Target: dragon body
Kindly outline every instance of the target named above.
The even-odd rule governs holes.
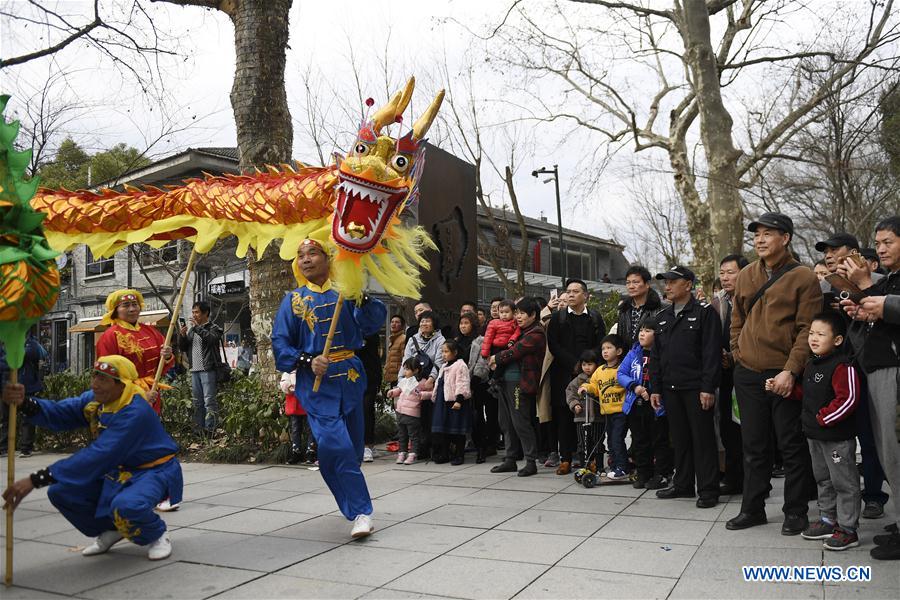
[[[273,240],[282,240],[280,255],[285,260],[293,259],[300,240],[310,237],[333,249],[332,276],[339,289],[348,297],[359,297],[370,275],[390,294],[416,298],[421,285],[419,269],[429,267],[423,251],[434,246],[422,228],[405,226],[400,219],[405,208],[418,200],[418,184],[424,164],[424,137],[442,103],[443,91],[405,135],[389,136],[384,132],[390,124],[400,123],[415,86],[413,79],[360,126],[354,147],[346,157],[335,153],[335,163],[328,167],[282,165],[243,175],[206,176],[177,186],[135,188],[127,185],[123,191],[104,189],[97,192],[41,189],[32,200],[33,209],[47,214],[43,227],[51,247],[62,251],[78,244],[87,244],[95,256],[109,256],[128,244],[142,242],[158,247],[173,239],[192,238],[198,253],[208,252],[218,239],[232,235],[238,239],[237,256],[244,256],[252,246],[260,255]]]

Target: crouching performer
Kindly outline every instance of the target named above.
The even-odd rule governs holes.
[[[120,355],[107,355],[94,364],[90,390],[77,397],[54,401],[26,397],[22,385],[7,384],[3,390],[3,401],[18,406],[22,415],[35,425],[58,431],[89,427],[94,440],[80,451],[16,482],[3,492],[3,499],[14,508],[34,489],[48,486],[48,498],[67,520],[86,536],[96,537],[95,541],[83,550],[82,555],[91,556],[104,553],[123,538],[147,547],[149,560],[160,560],[170,556],[172,549],[165,522],[154,512],[154,507],[168,496],[173,503],[181,501],[183,482],[180,464],[176,457],[177,445],[168,434],[137,383],[138,373],[133,363]]]
[[[317,240],[306,239],[301,242],[293,268],[299,287],[285,296],[275,319],[272,335],[272,346],[277,369],[283,372],[296,371],[295,393],[307,412],[309,425],[318,445],[318,456],[320,471],[344,517],[354,522],[351,533],[354,538],[367,536],[374,530],[371,522],[372,502],[360,467],[364,450],[364,424],[363,395],[366,388],[366,374],[361,361],[354,352],[362,347],[364,338],[378,332],[385,324],[386,308],[379,300],[363,296],[361,301],[346,300],[340,313],[330,353],[325,357],[323,351],[338,297],[329,275],[331,259],[325,245]],[[323,377],[318,392],[312,391],[316,375]]]

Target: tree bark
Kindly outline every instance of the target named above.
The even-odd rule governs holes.
[[[241,170],[290,162],[293,142],[293,129],[287,101],[285,82],[286,51],[289,33],[289,16],[292,0],[240,0],[230,4],[228,13],[234,24],[236,67],[233,85],[230,97],[235,119]],[[262,374],[274,378],[276,372],[271,347],[272,322],[286,290],[295,287],[289,264],[278,257],[279,244],[274,243],[258,258],[254,252],[247,257],[250,278],[249,301],[252,329],[256,339],[259,369]]]
[[[734,147],[732,135],[733,121],[722,99],[718,65],[711,39],[708,8],[705,0],[684,0],[678,19],[685,48],[685,58],[690,70],[700,118],[700,131],[708,166],[707,199],[708,231],[690,232],[694,241],[695,261],[700,268],[702,278],[705,284],[711,282],[715,267],[722,256],[741,250],[743,235],[742,205],[739,190],[740,186],[735,163],[740,154]],[[690,224],[692,203],[682,192]]]

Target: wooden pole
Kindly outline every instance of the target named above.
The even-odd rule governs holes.
[[[177,300],[173,307],[169,325],[163,346],[165,347],[170,345],[181,308],[187,285],[190,275],[193,269],[197,254],[195,245],[191,252]],[[161,352],[159,361],[152,386],[150,390],[148,400],[151,400],[157,388],[166,361],[163,357]]]
[[[344,299],[343,293],[340,293],[336,302],[334,313],[330,325],[324,348],[322,354],[327,357],[329,355],[342,308],[342,306]],[[316,376],[313,388],[313,392],[318,392],[322,378],[321,376]]]
[[[11,404],[8,408],[9,412],[8,423],[8,455],[7,490],[15,483],[15,455],[17,432],[17,405]],[[6,509],[5,575],[4,580],[6,586],[11,586],[13,581],[13,503],[8,501]],[[9,384],[17,384],[17,369],[11,369]]]

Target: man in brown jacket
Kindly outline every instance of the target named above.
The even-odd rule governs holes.
[[[800,425],[801,403],[788,398],[809,356],[807,339],[812,317],[822,309],[823,297],[816,274],[793,259],[788,246],[794,233],[791,218],[779,213],[765,213],[747,227],[754,235],[754,245],[759,259],[741,270],[735,287],[730,332],[733,357],[735,361],[734,383],[741,419],[745,471],[741,512],[725,524],[728,529],[741,529],[767,523],[764,500],[769,489],[772,472],[770,431],[774,427],[786,474],[783,509],[785,516],[782,535],[798,535],[807,527],[808,497],[815,485],[808,448]],[[767,379],[773,379],[773,392],[766,392],[765,385]]]

